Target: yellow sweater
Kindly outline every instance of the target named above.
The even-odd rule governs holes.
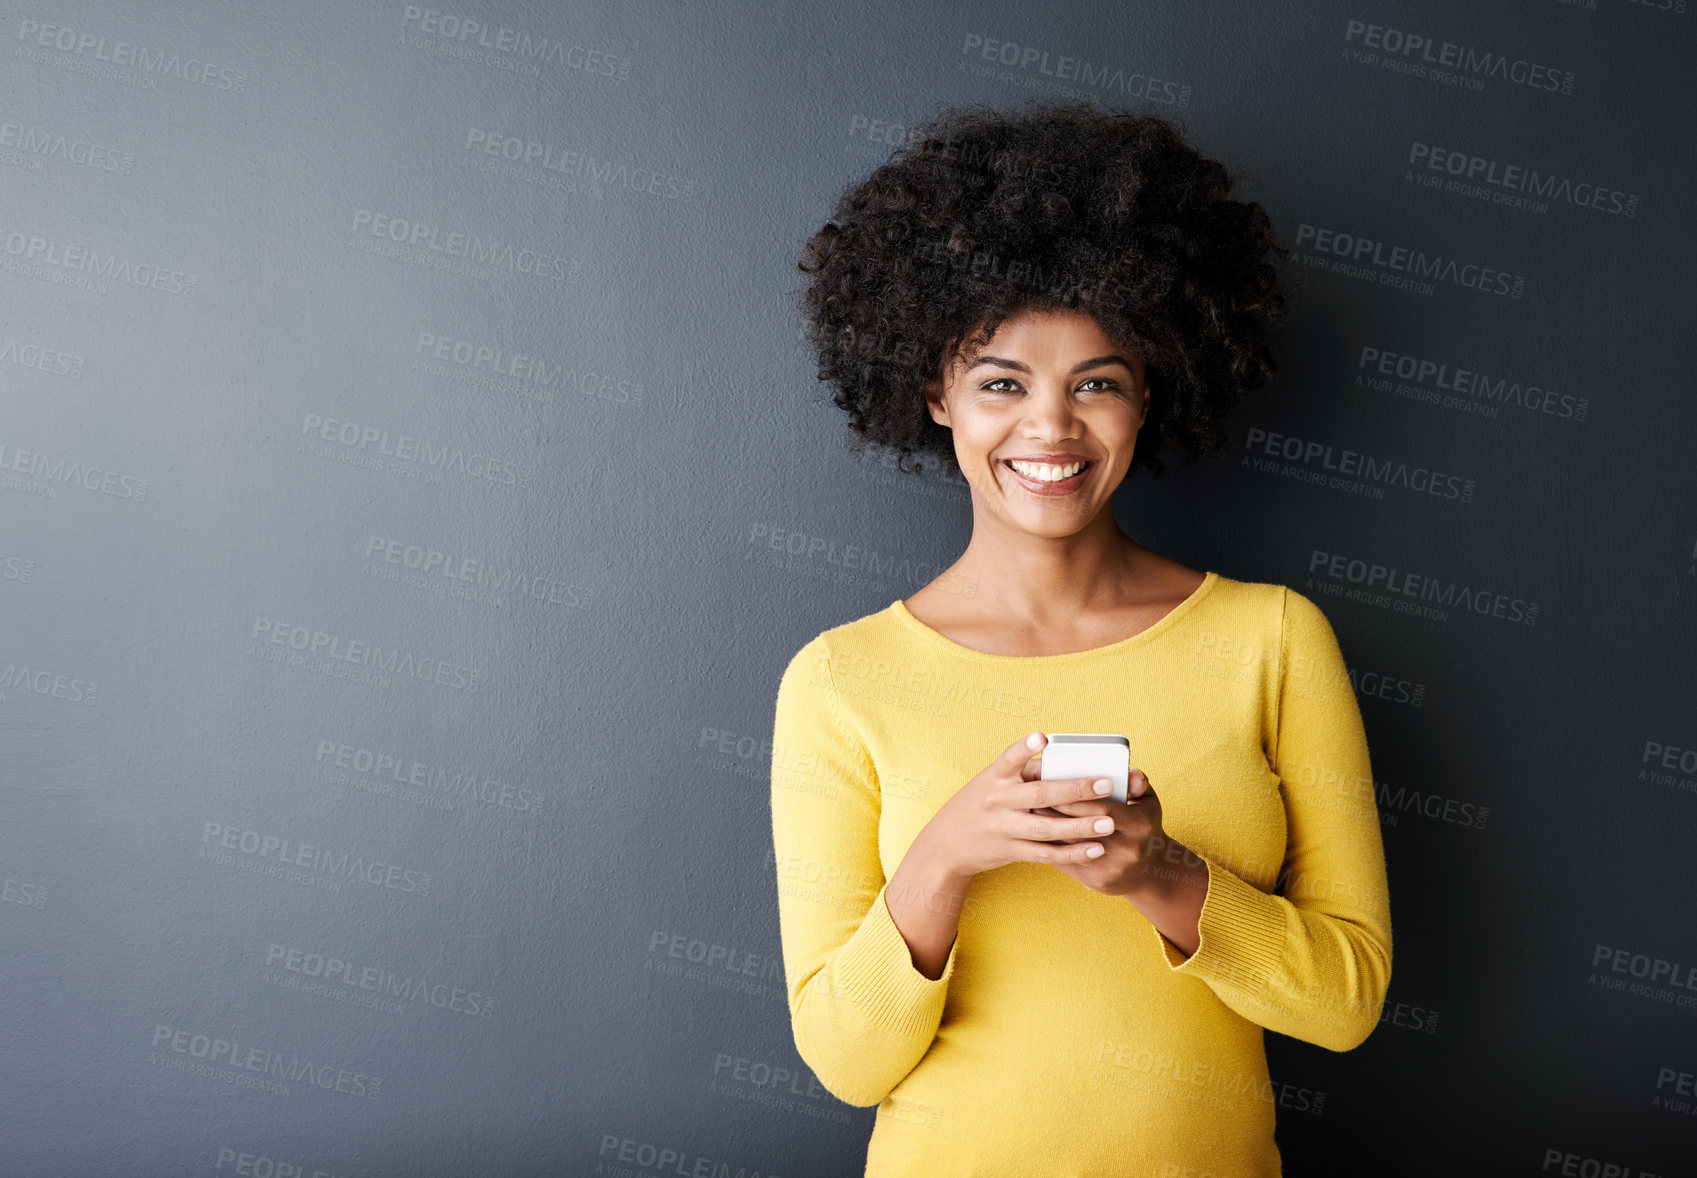
[[[1352,686],[1331,626],[1311,600],[1280,585],[1234,581],[1209,571],[1198,590],[1150,629],[1105,647],[1055,656],[1004,656],[972,651],[918,621],[901,602],[818,635],[790,660],[777,690],[771,792],[781,943],[796,1050],[828,1091],[854,1106],[878,1106],[864,1173],[873,1178],[962,1175],[1263,1178],[1281,1173],[1263,1027],[1341,1052],[1359,1045],[1376,1026],[1390,974],[1391,936],[1386,873],[1366,740]],[[1124,899],[1095,893],[1052,866],[1018,862],[973,877],[943,974],[932,981],[917,971],[882,894],[915,836],[946,800],[1024,732],[1120,732],[1160,797],[1167,836],[1206,858],[1209,883],[1196,954],[1187,958]]]

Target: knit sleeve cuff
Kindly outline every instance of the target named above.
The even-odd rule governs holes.
[[[933,1036],[940,1021],[948,984],[953,972],[959,941],[958,935],[950,948],[943,972],[936,980],[928,979],[914,966],[910,949],[893,920],[885,900],[886,885],[880,889],[865,920],[843,945],[836,959],[836,980],[842,996],[850,1000],[872,1021],[902,1036]]]
[[[1199,919],[1199,943],[1196,952],[1188,956],[1157,930],[1155,934],[1168,965],[1173,972],[1259,991],[1281,968],[1287,929],[1284,911],[1278,898],[1260,891],[1242,878],[1204,857],[1208,874],[1208,888]]]

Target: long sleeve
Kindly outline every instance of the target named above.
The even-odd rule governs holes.
[[[792,1030],[798,1052],[827,1090],[853,1106],[875,1106],[914,1068],[934,1040],[955,961],[953,946],[940,977],[932,981],[919,972],[886,904],[878,838],[881,803],[878,777],[866,748],[842,720],[830,667],[828,646],[822,634],[794,655],[780,681],[775,707],[771,802],[781,941]]]
[[[1274,895],[1207,857],[1208,891],[1199,921],[1200,944],[1189,958],[1156,931],[1169,967],[1205,982],[1228,1007],[1262,1027],[1340,1052],[1360,1045],[1377,1025],[1391,971],[1391,932],[1386,869],[1369,756],[1358,705],[1334,632],[1320,609],[1296,591],[1285,589],[1281,639],[1278,717],[1269,763],[1279,777],[1287,818],[1286,855]]]

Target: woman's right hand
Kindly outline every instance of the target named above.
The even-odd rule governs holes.
[[[1065,802],[1101,799],[1112,787],[1094,788],[1099,778],[1041,780],[1036,757],[1047,741],[1040,731],[1022,736],[944,803],[919,835],[931,844],[934,858],[951,876],[963,879],[1015,861],[1053,864],[1086,862],[1103,854],[1102,844],[1088,840],[1112,833],[1112,820],[1099,816],[1076,817],[1048,816],[1031,812]],[[1096,831],[1097,822],[1109,822],[1109,831]],[[1065,839],[1087,840],[1067,843],[1047,841]]]

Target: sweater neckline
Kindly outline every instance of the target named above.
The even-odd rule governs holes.
[[[1213,570],[1205,570],[1204,580],[1191,594],[1153,624],[1138,632],[1109,644],[1084,650],[1047,655],[1007,655],[981,651],[956,642],[916,618],[900,597],[891,603],[889,610],[904,626],[930,644],[957,656],[980,662],[1010,666],[1049,666],[1115,654],[1150,641],[1170,628],[1209,594],[1221,579]]]

